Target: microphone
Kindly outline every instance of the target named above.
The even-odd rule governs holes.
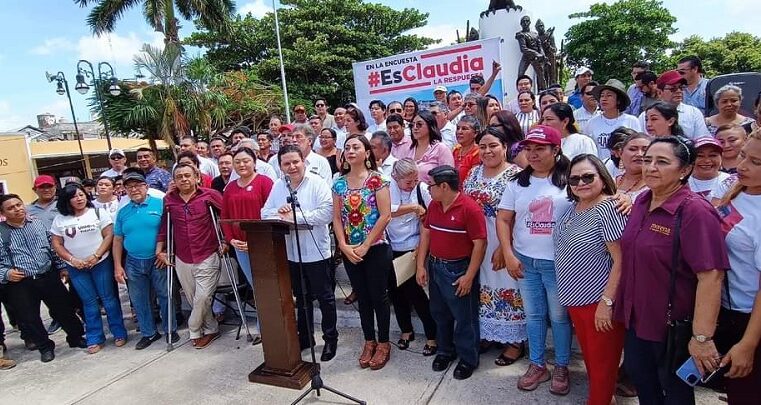
[[[290,175],[286,174],[284,174],[284,180],[289,193],[289,196],[286,201],[294,205],[294,207],[299,205],[296,194],[296,191],[293,189]]]

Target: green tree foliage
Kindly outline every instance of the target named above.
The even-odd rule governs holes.
[[[566,35],[565,49],[569,66],[588,66],[592,68],[597,79],[604,81],[611,78],[622,80],[629,79],[632,64],[643,59],[652,63],[655,71],[662,67],[665,51],[674,45],[668,36],[676,32],[672,25],[677,21],[659,0],[621,0],[611,4],[593,4],[587,12],[571,14],[568,18],[584,20],[570,27]]]
[[[163,33],[165,37],[165,43],[179,44],[178,32],[180,27],[176,14],[187,20],[197,19],[196,24],[217,29],[224,29],[235,8],[233,0],[73,0],[80,7],[94,6],[87,18],[87,23],[95,35],[113,32],[116,23],[128,9],[138,6],[142,7],[144,16],[147,22],[155,31]]]
[[[283,8],[279,9],[278,14],[281,30],[281,39],[289,94],[295,102],[313,99],[318,96],[326,97],[331,105],[336,106],[354,98],[352,63],[425,48],[436,40],[406,33],[411,29],[424,26],[428,15],[413,9],[396,10],[379,4],[368,4],[360,0],[282,0]],[[236,18],[226,31],[199,27],[200,31],[191,35],[184,43],[207,48],[206,58],[220,71],[227,71],[250,67],[258,77],[269,83],[280,85],[280,71],[274,21],[274,15],[270,13],[259,19],[250,16]]]
[[[671,55],[671,66],[675,66],[680,58],[690,55],[695,55],[702,59],[704,69],[708,77],[737,72],[761,72],[761,39],[748,33],[732,32],[721,38],[713,38],[707,41],[698,36],[690,36],[676,46]]]

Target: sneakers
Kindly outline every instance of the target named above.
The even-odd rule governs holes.
[[[553,371],[552,375],[552,379],[550,388],[550,392],[555,395],[567,395],[570,390],[569,375],[569,371],[567,367],[563,366],[556,366]]]
[[[147,337],[142,337],[138,342],[135,347],[136,350],[140,350],[144,349],[148,347],[154,342],[159,340],[163,336],[159,333],[155,333],[153,336]]]
[[[526,391],[532,391],[536,389],[538,385],[551,379],[551,377],[549,372],[546,367],[541,367],[531,363],[528,369],[522,377],[518,380],[517,387],[518,389]]]

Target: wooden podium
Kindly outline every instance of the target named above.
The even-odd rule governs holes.
[[[297,331],[295,310],[291,285],[291,279],[287,261],[285,238],[295,227],[293,223],[277,220],[253,220],[249,221],[236,221],[247,236],[248,246],[253,248],[248,252],[252,269],[258,318],[260,324],[264,356],[264,362],[249,374],[249,381],[293,389],[301,389],[310,381],[313,368],[319,365],[302,360]],[[307,225],[298,225],[299,230],[308,230],[312,228]]]

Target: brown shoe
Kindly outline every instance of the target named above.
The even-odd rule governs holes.
[[[203,349],[210,345],[209,344],[215,340],[220,336],[219,332],[215,332],[215,333],[205,335],[201,338],[197,339],[196,342],[195,349]]]
[[[366,341],[361,355],[359,359],[359,363],[362,368],[366,368],[370,366],[370,363],[375,353],[376,348],[378,345],[376,341]]]
[[[517,388],[524,391],[532,391],[536,389],[540,383],[548,381],[551,377],[549,372],[546,367],[541,367],[531,363],[528,369],[523,376],[518,379]]]
[[[552,375],[552,379],[550,388],[550,392],[555,395],[566,395],[570,392],[569,372],[568,368],[564,366],[556,366],[553,371]]]
[[[384,367],[390,358],[390,354],[391,346],[389,342],[378,343],[375,353],[370,361],[369,365],[372,370],[378,370]]]

